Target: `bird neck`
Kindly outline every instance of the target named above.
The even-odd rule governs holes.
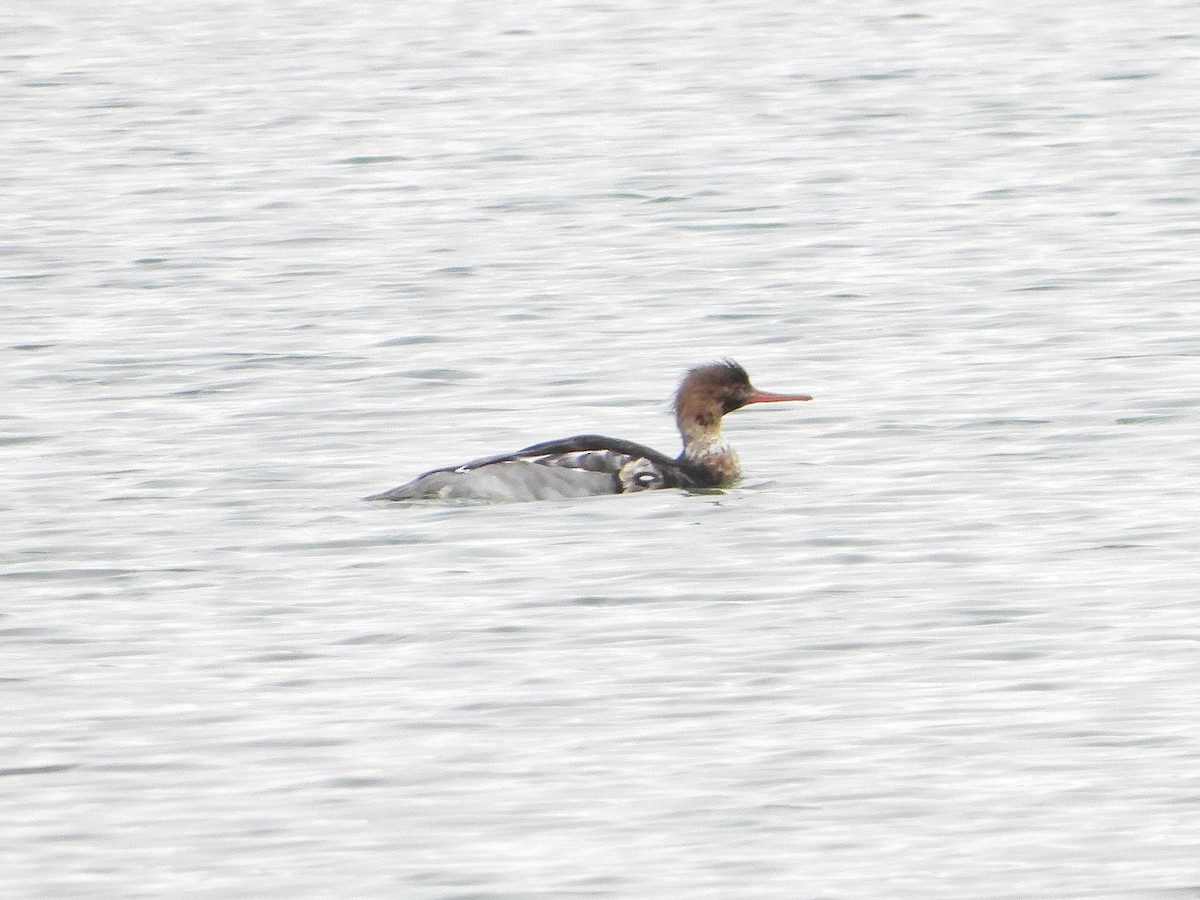
[[[683,442],[683,451],[680,458],[683,462],[702,470],[708,475],[714,485],[727,483],[740,476],[740,465],[736,453],[721,434],[721,421],[719,416],[680,417],[678,422]]]

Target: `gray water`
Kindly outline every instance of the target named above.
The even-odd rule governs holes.
[[[0,512],[0,883],[5,897],[1183,898],[1200,896],[1200,630],[1196,483],[1200,470],[1200,7],[1194,2],[866,3],[139,3],[12,3],[0,11]],[[726,355],[744,363],[761,389],[812,392],[813,403],[745,409],[726,420],[747,476],[732,489],[500,506],[367,504],[358,500],[430,467],[586,431],[677,449],[666,400],[686,367]]]

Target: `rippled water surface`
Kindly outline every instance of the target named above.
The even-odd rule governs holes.
[[[1196,575],[1200,415],[1200,10],[1194,2],[1014,4],[792,3],[139,3],[14,4],[0,12],[0,186],[6,225],[0,235],[0,650],[0,884],[6,897],[1155,897],[1200,897],[1200,616]],[[727,355],[743,362],[762,389],[813,393],[813,403],[745,409],[726,421],[747,473],[733,489],[514,505],[365,504],[360,499],[430,467],[580,432],[608,433],[676,450],[667,399],[687,366]]]

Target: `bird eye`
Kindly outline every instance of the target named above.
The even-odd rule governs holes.
[[[731,394],[722,400],[722,415],[728,414],[744,406],[744,398],[739,394]]]

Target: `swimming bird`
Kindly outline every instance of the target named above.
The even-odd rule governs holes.
[[[512,453],[478,459],[461,465],[431,470],[394,489],[364,498],[368,500],[469,499],[496,501],[549,500],[673,488],[708,488],[729,484],[741,474],[737,455],[720,433],[722,416],[753,403],[812,400],[809,395],[768,393],[754,388],[744,367],[728,360],[694,367],[684,376],[674,398],[674,412],[684,448],[676,459],[631,441],[595,435],[581,435],[536,444]]]

